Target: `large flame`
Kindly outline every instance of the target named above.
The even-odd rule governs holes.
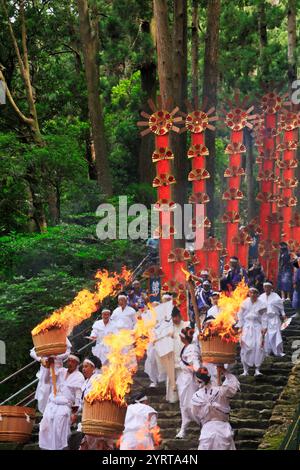
[[[200,334],[200,338],[204,339],[210,336],[219,336],[224,340],[228,342],[238,342],[238,334],[237,330],[233,328],[237,320],[237,314],[243,301],[246,299],[249,289],[243,278],[243,280],[238,284],[235,290],[231,292],[229,296],[222,292],[219,299],[218,304],[220,310],[216,318],[207,324],[204,329]]]
[[[152,450],[154,445],[155,448],[159,447],[162,441],[160,433],[160,429],[158,425],[150,429],[148,425],[145,426],[145,427],[138,430],[135,434],[137,445],[136,449],[134,450]],[[152,436],[153,446],[151,442],[150,441],[148,446],[146,445],[147,439],[144,438],[149,434]]]
[[[156,321],[156,312],[152,306],[148,304],[150,315],[149,317],[139,317],[134,330],[129,330],[123,329],[113,334],[107,335],[103,341],[109,348],[109,352],[107,356],[108,364],[102,367],[102,373],[93,381],[92,388],[85,399],[90,403],[96,400],[101,401],[107,400],[113,401],[120,406],[126,405],[125,399],[125,395],[129,393],[133,380],[133,376],[137,370],[137,361],[143,357],[147,349],[149,343],[153,338],[153,331]]]
[[[91,316],[98,308],[103,299],[112,294],[116,294],[121,285],[128,283],[132,273],[124,267],[123,267],[120,274],[114,273],[110,273],[106,270],[98,270],[95,276],[96,282],[96,290],[92,292],[86,289],[81,290],[70,304],[57,310],[48,318],[43,321],[32,330],[32,335],[36,335],[42,331],[57,327],[66,329],[67,333],[69,335],[73,328]]]

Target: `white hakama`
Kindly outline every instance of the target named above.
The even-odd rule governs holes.
[[[264,292],[259,298],[264,304],[267,311],[265,315],[266,320],[267,324],[267,332],[264,339],[264,349],[267,355],[271,355],[269,354],[272,353],[276,356],[283,356],[283,344],[281,332],[281,317],[285,317],[283,301],[279,295],[274,292],[272,292],[268,295]]]
[[[48,378],[49,373],[47,368],[41,365],[39,370],[35,376],[39,379],[34,399],[37,400],[38,406],[38,410],[42,413],[44,413],[51,391],[51,384]],[[67,349],[65,353],[56,356],[52,356],[54,359],[54,368],[56,373],[63,366],[63,362],[67,359],[70,353],[72,346],[70,342],[67,337]],[[47,360],[47,356],[42,358],[35,353],[35,348],[31,348],[30,355],[35,361],[41,362],[42,359]]]
[[[70,420],[72,407],[79,407],[82,393],[81,388],[84,382],[84,376],[77,370],[69,375],[66,368],[62,368],[57,371],[57,393],[55,397],[52,390],[42,418],[39,429],[39,448],[49,450],[62,450],[68,446],[68,438],[71,426]],[[48,381],[51,381],[49,369],[48,369]]]
[[[154,444],[153,435],[151,432],[157,425],[157,412],[151,407],[145,404],[137,403],[128,406],[125,419],[125,427],[120,443],[120,450],[154,450]]]
[[[184,435],[189,423],[193,420],[193,416],[191,412],[191,400],[194,394],[198,389],[198,385],[194,378],[194,372],[200,368],[199,354],[199,350],[196,345],[192,343],[186,346],[182,349],[180,365],[181,368],[176,381],[177,389],[179,397],[181,416],[181,428],[180,432]]]
[[[238,322],[237,327],[241,328],[242,332],[240,337],[241,353],[241,361],[246,372],[249,367],[255,366],[258,370],[264,359],[265,355],[263,344],[263,337],[262,332],[266,327],[266,319],[265,315],[266,309],[264,303],[259,300],[253,303],[251,299],[247,298],[242,304],[238,316]]]
[[[220,386],[216,386],[209,383],[200,388],[193,396],[191,401],[193,418],[202,426],[199,441],[199,445],[198,450],[235,450],[235,446],[233,438],[233,432],[229,422],[230,404],[230,399],[239,391],[239,383],[235,376],[225,371],[225,382]]]

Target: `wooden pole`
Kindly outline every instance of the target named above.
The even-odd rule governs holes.
[[[57,393],[56,380],[55,370],[54,363],[51,363],[50,366],[52,380],[53,386],[53,391],[55,397]]]
[[[200,334],[202,324],[200,323],[200,319],[199,310],[197,304],[195,293],[195,289],[192,281],[190,277],[187,282],[188,289],[190,293],[191,296],[191,300],[193,307],[195,315],[196,323],[199,332]]]

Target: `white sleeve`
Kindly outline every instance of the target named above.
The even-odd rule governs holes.
[[[238,392],[240,388],[240,384],[238,380],[234,375],[227,372],[225,372],[225,380],[221,387],[221,393],[222,395],[228,397],[226,398],[231,398]]]
[[[236,325],[238,328],[242,328],[244,325],[244,318],[246,310],[244,304],[242,304],[240,309],[237,315],[238,321],[237,325]]]
[[[155,427],[157,426],[157,414],[156,412],[154,413],[150,413],[149,416],[149,428],[150,430]]]
[[[31,358],[39,362],[41,362],[41,357],[37,356],[36,351],[35,353],[35,349],[34,347],[30,350],[30,354]]]
[[[199,353],[196,348],[197,347],[193,345],[193,347],[191,348],[189,348],[187,356],[187,362],[192,365],[194,371],[197,371],[201,366],[200,361],[200,357]]]

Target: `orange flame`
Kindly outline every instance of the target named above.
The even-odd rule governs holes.
[[[185,275],[186,281],[190,281],[189,280],[191,276],[191,273],[183,268],[182,266],[181,268],[182,271]]]
[[[125,395],[129,393],[133,380],[133,376],[137,370],[137,360],[142,359],[149,343],[153,337],[153,331],[156,321],[156,313],[152,306],[147,304],[151,314],[151,318],[138,318],[134,331],[123,329],[113,334],[107,335],[103,341],[109,347],[108,360],[108,364],[103,366],[101,375],[94,380],[91,390],[85,398],[90,403],[96,400],[101,401],[107,400],[113,401],[120,406],[126,405],[125,399]]]
[[[220,310],[216,318],[208,324],[200,334],[200,339],[204,339],[210,336],[220,336],[224,340],[228,342],[238,342],[238,332],[233,327],[237,320],[237,314],[243,301],[246,299],[249,289],[244,280],[244,278],[238,285],[235,290],[231,292],[230,297],[223,292],[221,292],[218,304]]]
[[[135,433],[136,441],[137,445],[135,450],[152,450],[154,444],[154,447],[159,447],[162,441],[160,434],[160,430],[159,426],[156,426],[150,429],[149,430],[147,426],[146,427],[141,429]],[[144,443],[146,442],[145,436],[149,435],[149,432],[152,437],[153,442],[153,446],[150,442],[148,446]]]
[[[32,335],[36,335],[42,331],[57,327],[66,329],[69,335],[72,329],[83,321],[87,319],[98,309],[99,305],[105,297],[117,292],[118,286],[123,282],[127,282],[131,276],[131,272],[126,269],[124,266],[120,274],[114,273],[110,274],[107,270],[97,271],[95,276],[96,282],[96,291],[92,292],[86,289],[81,290],[70,304],[57,310],[48,318],[43,321],[32,330]]]

